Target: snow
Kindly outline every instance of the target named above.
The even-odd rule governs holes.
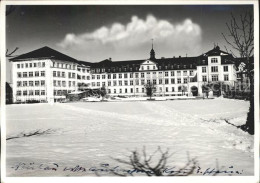
[[[111,158],[129,159],[125,158],[134,150],[142,151],[144,145],[148,154],[154,152],[159,145],[165,151],[168,147],[173,154],[168,165],[182,167],[187,161],[187,152],[190,158],[195,158],[202,169],[221,167],[225,171],[232,166],[243,175],[254,175],[254,137],[226,123],[224,119],[236,125],[244,124],[250,103],[246,101],[227,99],[204,100],[172,100],[168,101],[104,102],[89,103],[89,102],[43,104],[7,105],[7,137],[16,136],[22,132],[26,133],[38,129],[44,130],[51,129],[55,131],[51,134],[12,139],[7,141],[7,176],[96,176],[92,171],[81,172],[62,171],[66,167],[74,167],[79,165],[88,169],[92,167],[99,167],[103,163],[107,163],[112,167],[119,166],[123,169],[129,168]],[[58,171],[44,170],[38,168],[13,170],[18,163],[23,163],[35,167],[41,164],[53,166],[52,162],[59,165]],[[222,173],[221,175],[230,175]]]

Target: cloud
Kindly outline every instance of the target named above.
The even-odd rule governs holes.
[[[91,50],[101,50],[103,51],[111,46],[110,51],[115,50],[120,51],[120,53],[132,50],[134,51],[133,46],[137,51],[142,46],[149,44],[151,44],[152,37],[155,41],[156,45],[162,45],[161,48],[164,48],[164,51],[169,50],[173,50],[178,47],[176,45],[180,48],[194,48],[194,46],[199,45],[201,38],[201,29],[199,25],[195,23],[193,23],[191,19],[186,19],[182,22],[174,24],[166,20],[160,20],[152,15],[148,15],[145,20],[141,19],[136,16],[132,16],[131,21],[124,25],[120,23],[113,23],[110,27],[104,26],[97,29],[92,32],[87,32],[80,34],[68,33],[62,41],[57,44],[60,47],[65,49],[74,48],[88,48]]]

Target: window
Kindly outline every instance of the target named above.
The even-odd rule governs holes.
[[[69,87],[71,87],[71,81],[69,81]],[[92,84],[92,86],[93,86],[93,85]]]
[[[45,85],[45,81],[43,80],[41,80],[41,86],[44,86]]]
[[[122,74],[119,74],[119,78],[122,78]]]
[[[105,79],[105,75],[102,75],[102,79]]]
[[[218,66],[212,66],[211,68],[211,72],[218,72]]]
[[[65,87],[66,87],[66,81],[62,81],[62,86]]]
[[[127,73],[125,73],[124,76],[124,78],[127,78]]]
[[[203,82],[207,82],[207,76],[202,76],[202,80]]]
[[[130,83],[130,85],[133,85],[133,80],[131,80]]]
[[[92,79],[95,79],[95,75],[92,75]]]
[[[37,64],[35,63],[33,63],[34,67],[37,67]]]
[[[25,67],[28,68],[28,63],[27,64],[26,62]]]
[[[216,58],[211,58],[211,63],[218,63],[218,59]]]
[[[113,79],[116,79],[116,74],[113,74]]]
[[[24,68],[24,64],[21,64],[21,68]]]
[[[130,73],[130,78],[133,78],[133,73]]]
[[[193,76],[193,72],[194,71],[190,70],[190,76]]]
[[[39,71],[35,71],[35,77],[39,77]]]
[[[177,71],[177,76],[181,76],[181,71]]]
[[[136,89],[136,93],[139,93],[139,89],[137,87]]]
[[[18,95],[16,96],[21,96],[21,91],[19,89],[16,94]]]
[[[154,65],[153,68],[154,71],[156,69]]]
[[[76,83],[74,80],[73,83],[74,88]]]
[[[108,86],[111,86],[111,81],[108,81]]]
[[[184,78],[184,83],[187,83],[187,78]]]
[[[206,73],[206,67],[202,67],[202,73]]]
[[[175,79],[172,78],[171,80],[171,84],[175,84]]]
[[[41,76],[45,76],[45,71],[41,71]]]
[[[114,89],[114,93],[116,93],[116,89]]]
[[[33,81],[29,81],[29,86],[33,86]]]
[[[150,84],[150,80],[147,80],[147,84]]]
[[[162,84],[162,79],[159,79],[159,84]]]
[[[75,73],[72,73],[72,78],[75,78]]]
[[[141,66],[141,70],[144,70],[144,66]]]
[[[23,91],[23,95],[26,96],[27,95],[27,91]]]
[[[102,86],[105,86],[105,82],[102,82]]]
[[[55,79],[53,82],[53,86],[57,86],[57,81]]]
[[[137,80],[135,81],[136,85],[139,85],[139,80]]]
[[[138,78],[139,77],[139,73],[135,73],[135,78]]]
[[[40,95],[40,91],[39,90],[35,90],[35,95]]]
[[[125,93],[127,93],[127,88],[125,88]]]
[[[212,75],[212,81],[218,81],[218,75]]]
[[[41,90],[41,95],[45,95],[45,90]]]
[[[100,86],[100,82],[97,82],[97,86]]]
[[[113,86],[116,86],[117,84],[117,82],[115,81],[113,81]]]
[[[18,78],[21,78],[21,72],[18,72],[17,75]]]
[[[95,82],[92,82],[92,86],[94,87],[95,86]]]
[[[27,81],[23,81],[23,86],[27,86]]]
[[[144,93],[144,88],[142,88],[142,93]]]
[[[166,92],[168,92],[168,87],[164,88],[166,89]]]
[[[42,67],[45,67],[45,62],[42,62]]]
[[[127,86],[128,85],[128,81],[124,81],[124,85]]]
[[[35,81],[35,86],[39,86],[39,81]]]
[[[111,79],[111,74],[108,74],[108,79]]]
[[[178,84],[182,83],[181,82],[181,78],[178,78],[177,81]]]
[[[172,92],[176,91],[175,90],[174,86],[173,88],[172,86]]]
[[[100,79],[100,75],[97,75],[97,79]]]
[[[23,77],[27,77],[27,72],[23,72]]]
[[[30,68],[32,68],[32,63],[29,64]]]
[[[165,79],[165,84],[169,84],[169,79]]]
[[[153,79],[153,84],[156,85],[156,79]]]
[[[20,64],[17,64],[17,68],[20,68]]]
[[[131,87],[130,92],[133,93],[133,88],[132,89]]]
[[[120,87],[119,92],[120,93],[122,93],[122,89]]]
[[[141,81],[141,85],[144,85],[145,84],[145,80],[142,79]]]
[[[111,93],[111,89],[108,89],[108,93]]]
[[[33,90],[29,90],[29,95],[34,95],[34,91]]]
[[[17,87],[20,87],[22,83],[21,81],[17,81]]]
[[[122,86],[122,81],[119,81],[119,86]]]
[[[183,71],[183,76],[187,76],[187,71]]]
[[[151,67],[147,66],[147,70],[150,70],[150,68]]]
[[[65,72],[62,72],[62,77],[65,78]]]
[[[165,72],[165,76],[167,77],[168,76],[168,72]]]
[[[171,76],[174,76],[174,71],[171,71]]]
[[[61,81],[58,81],[58,86],[61,86]]]
[[[141,73],[141,78],[144,78],[144,73]]]
[[[224,75],[224,81],[228,81],[229,79],[229,75]]]
[[[224,72],[228,72],[228,66],[223,66],[224,70]]]

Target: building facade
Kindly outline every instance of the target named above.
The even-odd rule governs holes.
[[[108,95],[115,96],[121,95],[124,96],[146,96],[146,90],[144,85],[148,83],[153,83],[156,88],[155,96],[203,96],[202,85],[206,83],[223,82],[233,87],[236,80],[236,69],[234,59],[231,55],[223,51],[222,52],[218,46],[204,54],[196,57],[177,57],[156,59],[154,50],[152,47],[149,59],[122,61],[113,61],[109,59],[93,63],[77,60],[61,53],[48,47],[44,47],[11,59],[12,65],[13,98],[14,102],[24,102],[32,100],[36,100],[42,102],[57,102],[66,100],[66,94],[76,91],[90,89],[99,89],[105,86]]]

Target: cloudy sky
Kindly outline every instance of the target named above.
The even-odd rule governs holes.
[[[151,39],[154,39],[154,47],[157,58],[163,57],[184,56],[196,56],[213,48],[214,43],[218,44],[222,49],[226,44],[223,39],[221,33],[227,34],[227,28],[225,23],[229,21],[231,12],[236,16],[247,10],[252,11],[253,6],[237,5],[200,5],[194,6],[166,5],[151,5],[147,6],[137,5],[113,5],[93,6],[16,6],[16,10],[6,17],[6,36],[7,40],[6,45],[9,50],[19,47],[16,55],[22,54],[44,46],[48,46],[75,58],[81,60],[95,62],[103,60],[110,57],[114,60],[120,60],[143,59],[148,58],[151,47]]]

